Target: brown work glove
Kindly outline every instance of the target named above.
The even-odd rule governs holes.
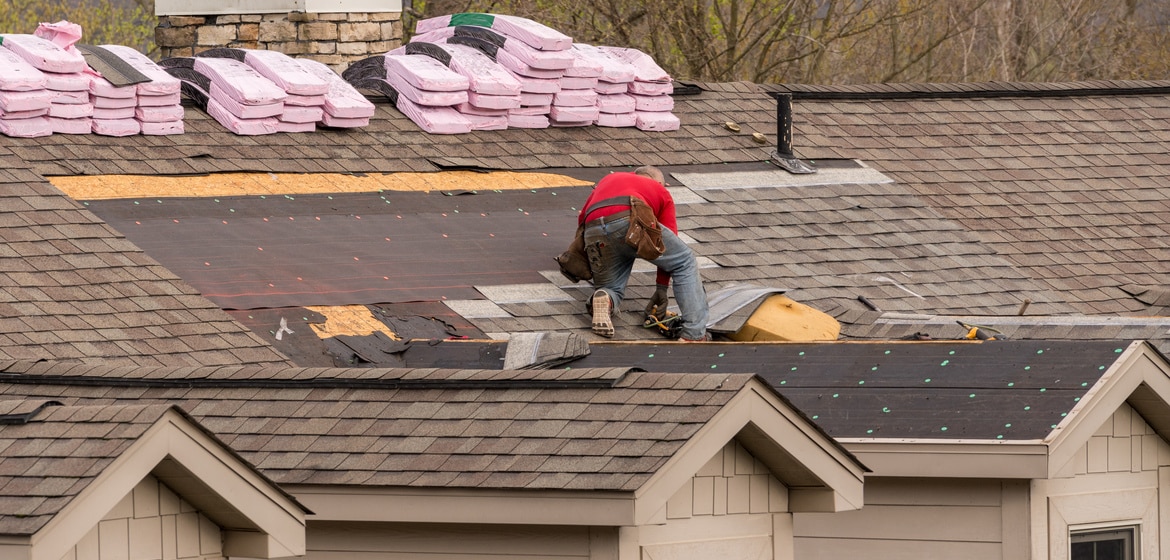
[[[660,320],[666,318],[668,303],[668,297],[667,292],[668,286],[664,285],[657,285],[654,293],[645,309],[647,317],[654,317]]]

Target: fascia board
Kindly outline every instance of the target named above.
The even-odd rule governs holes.
[[[772,442],[797,461],[810,476],[821,481],[823,486],[817,489],[832,492],[830,500],[816,500],[817,512],[827,503],[836,511],[859,509],[863,502],[863,483],[865,467],[838,448],[836,444],[775,395],[774,391],[755,377],[709,421],[636,492],[635,519],[639,525],[651,522],[674,493],[720,450],[750,424],[762,431]]]
[[[913,440],[839,439],[841,444],[873,471],[867,477],[981,478],[1033,479],[1048,477],[1048,446],[1040,441],[1022,442],[1018,441],[956,440]]]
[[[273,488],[247,465],[238,460],[172,408],[150,428],[124,453],[115,460],[57,515],[31,538],[32,549],[31,560],[60,560],[78,540],[100,521],[113,507],[168,456],[188,470],[275,540],[270,556],[304,555],[305,551],[304,514],[300,507]]]
[[[1097,431],[1144,382],[1165,403],[1170,403],[1170,365],[1145,342],[1136,341],[1130,344],[1054,430],[1046,438],[1049,448],[1049,472],[1047,477],[1055,477],[1059,471]]]
[[[614,526],[628,526],[634,524],[634,499],[631,493],[615,492],[496,490],[426,488],[366,488],[318,485],[284,485],[285,489],[313,511],[311,521],[457,523]]]

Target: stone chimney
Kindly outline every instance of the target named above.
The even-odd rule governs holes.
[[[402,41],[402,0],[156,0],[155,12],[159,19],[155,34],[161,57],[188,56],[217,47],[275,50],[296,57],[318,60],[340,72],[352,62],[396,48]]]

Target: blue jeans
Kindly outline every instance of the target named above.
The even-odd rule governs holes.
[[[607,291],[615,311],[622,300],[636,256],[636,249],[625,242],[625,235],[629,226],[629,217],[625,216],[586,228],[584,234],[586,249],[593,275],[592,283],[595,288]],[[681,337],[691,339],[701,338],[706,332],[706,324],[708,320],[708,305],[697,262],[692,250],[671,231],[667,228],[662,228],[662,237],[665,247],[665,253],[651,264],[669,273],[672,279],[675,300],[678,305],[683,321]]]

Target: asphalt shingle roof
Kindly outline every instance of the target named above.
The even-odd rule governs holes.
[[[509,371],[489,370],[277,368],[273,367],[145,368],[10,362],[0,372],[0,394],[49,397],[70,405],[166,403],[179,406],[276,483],[632,491],[641,486],[751,379],[750,375],[699,376],[629,372],[629,368]],[[0,443],[8,432],[0,430]]]
[[[115,362],[128,364],[211,365],[234,363],[284,364],[285,358],[119,234],[79,204],[28,169],[29,162],[16,154],[27,152],[6,142],[0,149],[4,170],[0,171],[0,287],[0,359],[46,359]]]
[[[140,404],[126,403],[103,406],[62,406],[58,403],[49,404],[43,401],[0,401],[0,411],[21,411],[26,422],[0,422],[0,535],[32,535],[46,524],[126,450],[172,406],[161,404]]]

